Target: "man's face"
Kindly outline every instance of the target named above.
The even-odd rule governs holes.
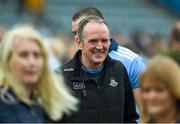
[[[83,16],[81,17],[75,21],[72,21],[72,28],[73,38],[75,42],[76,40],[78,27],[80,26],[78,26],[81,20],[85,18],[85,16]]]
[[[90,22],[84,27],[83,32],[83,37],[78,43],[79,47],[82,51],[82,62],[84,66],[91,69],[95,69],[101,65],[103,65],[102,64],[107,56],[109,48],[110,42],[109,30],[108,30],[107,26],[103,23],[94,22]]]

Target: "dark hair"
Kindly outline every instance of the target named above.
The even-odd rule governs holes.
[[[97,16],[91,15],[92,16],[88,16],[81,20],[79,24],[79,29],[78,27],[77,33],[80,39],[82,40],[83,36],[83,30],[86,25],[90,22],[96,22],[101,24],[102,23],[106,25],[108,27],[109,27],[106,21],[101,18]]]
[[[171,32],[171,36],[175,41],[180,43],[180,22],[177,22],[173,28]]]
[[[167,56],[168,56],[178,63],[180,66],[180,50],[179,50],[170,49],[166,51],[160,54]]]
[[[97,16],[102,19],[104,19],[104,18],[101,12],[99,12],[101,11],[94,7],[86,7],[88,8],[84,8],[80,10],[75,13],[72,19],[72,21],[76,21],[78,19],[83,16],[88,16],[93,15]]]

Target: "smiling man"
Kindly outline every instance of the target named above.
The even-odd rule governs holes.
[[[110,34],[108,26],[106,22],[102,19],[96,16],[88,16],[81,21],[78,28],[76,40],[78,45],[79,49],[73,58],[56,71],[60,73],[63,72],[66,82],[73,91],[75,95],[80,101],[79,107],[79,111],[75,113],[71,116],[63,119],[63,122],[109,122],[135,122],[138,117],[135,108],[135,103],[133,94],[132,89],[130,85],[128,77],[127,72],[123,64],[115,60],[112,60],[108,55],[109,48],[110,44]]]
[[[81,25],[78,32],[79,36],[78,38],[77,36],[78,45],[82,52],[82,62],[84,65],[86,67],[90,69],[95,69],[101,66],[103,66],[102,65],[104,61],[107,56],[110,43],[109,36],[109,31],[106,25],[102,22],[90,21],[90,22],[86,24],[85,29],[84,26],[85,24],[84,25],[82,21],[82,27]],[[84,30],[83,29],[84,27]]]
[[[111,36],[110,41],[109,53],[108,54],[112,59],[120,61],[125,67],[127,71],[131,86],[132,87],[136,102],[139,103],[140,99],[140,87],[138,78],[139,78],[140,73],[144,70],[145,66],[143,60],[140,56],[129,49],[120,45],[118,45],[118,41],[115,41]],[[104,19],[104,17],[101,11],[98,9],[94,7],[87,7],[82,9],[81,9],[74,14],[72,18],[72,30],[74,41],[77,42],[76,38],[77,36],[77,32],[79,25],[80,21],[86,17],[92,15],[97,16],[102,19]]]

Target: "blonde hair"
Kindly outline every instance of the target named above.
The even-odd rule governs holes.
[[[71,95],[67,88],[61,75],[57,75],[50,69],[48,61],[48,47],[46,46],[45,45],[44,41],[40,35],[35,29],[28,25],[23,25],[25,26],[20,26],[16,27],[8,32],[7,32],[3,38],[2,43],[0,47],[0,81],[2,86],[8,88],[6,87],[11,88],[19,99],[26,104],[30,104],[31,100],[27,97],[27,92],[23,84],[19,81],[16,78],[11,72],[9,68],[10,60],[15,50],[16,45],[20,42],[22,37],[30,38],[31,39],[39,45],[42,51],[44,61],[44,65],[42,73],[38,82],[35,86],[34,89],[38,96],[40,103],[47,113],[52,120],[57,120],[61,118],[63,114],[64,113],[69,114],[72,110],[76,110],[77,99]]]
[[[146,70],[140,75],[140,84],[142,85],[145,79],[150,76],[154,79],[157,79],[163,81],[163,82],[167,87],[168,89],[176,99],[177,103],[180,102],[180,68],[178,64],[170,58],[166,56],[158,55],[156,55],[156,56],[152,58],[147,66]],[[141,105],[140,103],[141,111],[141,116],[142,114],[141,121],[144,123],[146,123],[150,121],[151,119],[150,115],[149,115],[145,104],[142,98],[141,100]],[[179,109],[177,112],[177,117],[180,117],[180,104],[177,104],[177,108]]]

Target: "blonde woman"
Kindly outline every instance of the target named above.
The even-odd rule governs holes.
[[[54,72],[52,72],[49,66],[48,59],[48,50],[38,32],[29,26],[19,26],[9,31],[3,38],[2,43],[0,47],[0,122],[12,122],[16,123],[25,122],[45,122],[46,119],[46,115],[52,120],[56,121],[62,119],[63,113],[68,114],[72,111],[76,110],[77,99],[72,96],[64,84],[61,76],[57,77]]]
[[[141,113],[141,122],[146,123],[175,123],[180,122],[180,68],[176,62],[166,56],[162,56],[158,55],[151,59],[146,69],[142,74],[140,77],[140,81],[142,93]]]

